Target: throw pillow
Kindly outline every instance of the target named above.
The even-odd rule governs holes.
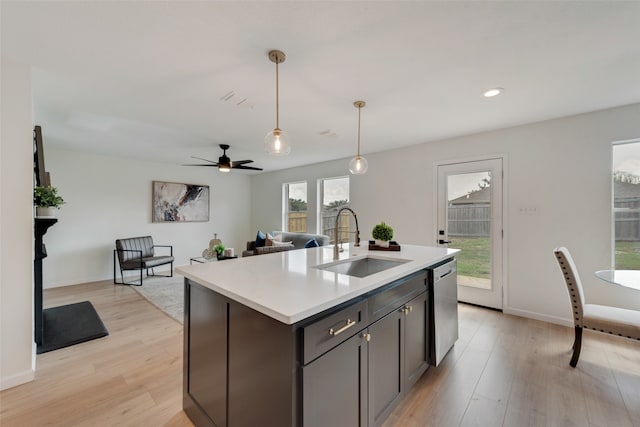
[[[272,239],[273,241],[277,241],[282,242],[282,233],[275,234],[275,232],[274,231]]]
[[[314,238],[311,239],[305,243],[304,248],[309,248],[318,247],[320,246],[316,239]]]
[[[272,242],[274,238],[275,237],[270,234],[271,233],[267,233],[266,236],[266,241],[265,246],[272,246]]]
[[[255,243],[255,247],[261,247],[265,246],[266,242],[266,236],[260,229],[257,233]]]
[[[285,242],[281,242],[274,240],[272,242],[273,246],[282,247],[292,247],[294,246],[292,241]]]

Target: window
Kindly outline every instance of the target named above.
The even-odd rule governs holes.
[[[287,183],[283,184],[283,204],[284,208],[283,221],[283,231],[294,232],[307,232],[307,181],[303,182]]]
[[[640,270],[640,141],[613,144],[613,204],[614,226],[614,263],[615,269]]]
[[[345,177],[320,179],[318,182],[318,229],[320,233],[329,236],[332,244],[333,242],[336,223],[336,217],[340,208],[349,206],[349,176]],[[339,240],[346,242],[349,241],[350,226],[351,222],[349,213],[347,212],[342,214],[338,224]]]

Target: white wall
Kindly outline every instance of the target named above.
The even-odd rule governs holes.
[[[400,243],[433,244],[436,226],[434,172],[436,162],[500,154],[506,157],[506,220],[505,239],[507,270],[505,312],[570,325],[570,311],[567,293],[552,251],[555,246],[565,245],[570,249],[580,270],[588,301],[640,310],[640,292],[603,283],[592,276],[595,270],[610,267],[611,257],[611,142],[640,137],[640,104],[623,107],[425,144],[368,155],[369,169],[365,176],[351,176],[351,204],[358,215],[362,239],[369,239],[372,226],[383,220],[394,227],[395,237]],[[308,179],[308,188],[315,190],[316,178],[348,174],[348,158],[337,161],[263,174],[252,178],[252,224],[268,229],[280,224],[281,206],[281,183]],[[521,207],[536,208],[535,215],[519,215]],[[309,201],[315,200],[315,195],[309,193]]]
[[[187,167],[54,149],[46,145],[46,129],[42,129],[47,169],[51,174],[51,181],[66,202],[57,213],[59,222],[47,232],[44,239],[49,256],[43,262],[44,287],[47,288],[113,278],[113,251],[116,239],[136,236],[151,235],[155,244],[171,244],[176,260],[174,266],[188,264],[191,257],[200,256],[216,232],[226,246],[241,249],[252,236],[249,232],[250,204],[250,177],[234,171],[228,174],[219,173],[216,169]],[[153,180],[197,184],[210,186],[210,220],[206,222],[176,223],[152,223],[151,218],[152,184]],[[160,273],[167,266],[156,269]]]
[[[2,56],[1,70],[0,169],[0,390],[33,380],[35,366],[33,332],[33,231],[32,208],[33,155],[31,77],[30,67],[15,63]]]

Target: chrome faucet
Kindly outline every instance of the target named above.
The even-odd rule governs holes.
[[[339,242],[338,233],[338,228],[340,216],[341,212],[345,210],[349,211],[354,217],[356,226],[355,237],[355,242],[354,246],[360,246],[360,236],[357,217],[355,213],[352,209],[347,207],[342,207],[338,212],[336,218],[334,233],[334,260],[337,260],[339,258],[339,254],[342,250],[338,248],[338,240]]]

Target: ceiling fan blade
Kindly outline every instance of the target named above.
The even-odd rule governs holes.
[[[218,165],[217,164],[217,162],[210,160],[194,156],[191,156],[192,158],[204,161]]]
[[[232,161],[233,164],[243,165],[245,164],[255,162],[252,160],[241,160],[239,161]]]
[[[212,164],[182,164],[182,166],[197,166],[214,167],[218,167],[218,164],[216,163]]]
[[[232,168],[235,169],[253,170],[260,170],[258,171],[264,170],[261,168],[254,167],[248,166],[244,166],[240,165],[240,166],[233,165]]]

